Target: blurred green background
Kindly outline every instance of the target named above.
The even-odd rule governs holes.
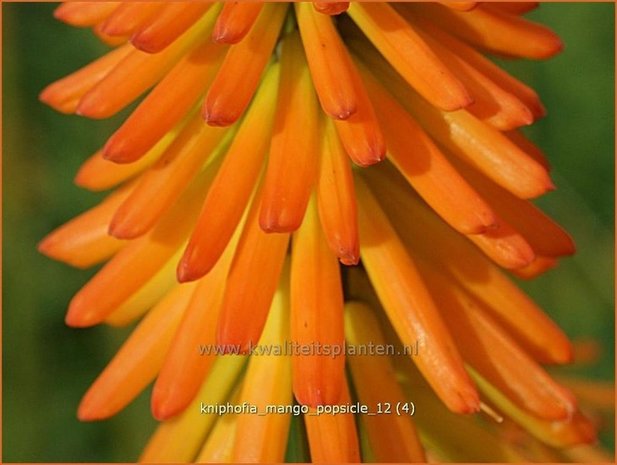
[[[66,26],[52,19],[53,3],[3,3],[3,206],[4,210],[3,245],[3,461],[55,462],[64,461],[134,461],[154,427],[148,409],[148,392],[113,420],[91,424],[77,422],[75,411],[81,396],[129,332],[102,327],[78,331],[65,327],[63,320],[68,300],[93,273],[74,270],[37,254],[36,244],[45,234],[93,204],[100,196],[77,189],[71,181],[80,163],[100,146],[124,117],[98,122],[58,114],[38,102],[37,95],[46,84],[84,65],[106,49],[89,32]],[[554,167],[553,175],[559,190],[542,199],[539,204],[571,232],[579,245],[577,256],[563,261],[559,268],[533,282],[523,284],[573,339],[594,339],[603,346],[602,358],[593,365],[574,369],[575,374],[598,380],[614,379],[614,273],[614,4],[603,3],[544,4],[530,16],[548,25],[560,34],[567,46],[561,55],[547,62],[520,62],[504,64],[538,91],[549,110],[549,115],[529,130],[529,134],[546,151]],[[603,441],[611,446],[613,430],[603,432]]]

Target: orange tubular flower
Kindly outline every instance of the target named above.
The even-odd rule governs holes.
[[[329,348],[334,355],[301,355],[292,357],[294,393],[298,402],[312,406],[336,403],[341,397],[344,374],[344,365],[345,359],[342,355],[344,342],[343,315],[343,299],[338,262],[329,248],[321,230],[314,198],[307,212],[307,216],[302,226],[293,236],[291,264],[291,337],[292,343],[309,346],[314,342]]]
[[[357,210],[352,172],[347,160],[347,156],[336,134],[332,121],[327,121],[322,143],[322,153],[320,170],[318,178],[317,189],[319,213],[323,229],[331,249],[338,257],[341,262],[347,265],[357,265],[359,260],[359,244],[357,220]]]
[[[333,23],[328,17],[314,12],[310,5],[301,2],[295,5],[298,22],[313,81],[323,109],[327,114],[339,119],[346,119],[357,111],[357,97],[354,91],[353,80],[348,61],[345,57],[347,53]]]
[[[313,410],[305,416],[305,421],[310,448],[312,463],[356,463],[360,461],[360,453],[357,434],[353,414],[326,415],[319,415]],[[351,398],[346,382],[339,399],[342,404],[349,403]]]
[[[105,20],[97,24],[97,28],[102,32],[109,36],[128,37],[132,35],[136,30],[139,27],[151,17],[155,15],[164,6],[160,3],[153,2],[143,3],[125,3],[116,8],[112,14],[108,16]]]
[[[79,4],[68,2],[61,5],[54,12],[54,17],[71,25],[78,27],[90,27],[95,25],[109,17],[121,4],[121,2],[107,2],[91,1],[89,2],[80,2]]]
[[[204,202],[199,219],[185,252],[180,268],[180,273],[205,274],[215,265],[238,223],[257,182],[264,160],[272,131],[274,108],[268,104],[276,94],[279,77],[279,65],[273,65],[264,78],[262,85],[225,156],[222,164]]]
[[[98,59],[76,72],[46,87],[39,96],[40,100],[49,105],[55,109],[64,113],[74,113],[80,101],[83,96],[121,62],[134,51],[130,45],[125,45],[118,48]]]
[[[306,462],[414,462],[461,455],[466,459],[520,460],[522,456],[505,442],[499,424],[477,424],[472,417],[483,412],[527,437],[556,448],[593,441],[595,433],[570,391],[551,378],[541,364],[570,362],[573,350],[567,337],[507,275],[533,278],[576,250],[569,235],[528,200],[553,189],[547,158],[517,130],[545,114],[537,93],[486,58],[485,51],[518,57],[546,58],[560,51],[561,42],[550,30],[521,17],[536,4],[453,1],[435,3],[339,2],[272,3],[124,2],[66,2],[56,9],[56,17],[72,25],[91,28],[116,49],[46,88],[39,99],[61,112],[96,118],[110,117],[146,93],[131,115],[79,170],[75,183],[90,190],[116,189],[99,204],[51,233],[38,247],[44,255],[84,268],[109,260],[71,301],[66,319],[69,326],[124,325],[146,314],[81,402],[78,415],[83,420],[103,419],[115,414],[153,382],[152,413],[161,422],[140,459],[149,462],[283,462],[290,436],[308,440]]]
[[[249,31],[253,25],[264,4],[258,2],[252,3],[241,3],[236,1],[225,4],[218,18],[212,34],[213,41],[220,43],[234,44],[240,42]]]
[[[299,35],[295,33],[284,38],[282,42],[281,63],[281,75],[277,103],[277,114],[272,135],[268,165],[265,175],[260,215],[260,227],[267,232],[289,232],[298,229],[302,221],[317,171],[318,159],[315,154],[318,148],[319,124],[317,101],[303,54]]]
[[[221,67],[205,98],[202,111],[204,118],[209,125],[224,126],[232,124],[240,117],[248,105],[259,82],[260,77],[270,58],[282,24],[285,16],[285,8],[282,4],[268,3],[260,12],[256,22],[247,35],[239,44],[229,50]]]

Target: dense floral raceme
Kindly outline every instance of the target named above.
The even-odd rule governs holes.
[[[535,3],[413,3],[105,2],[63,2],[54,15],[72,26],[89,28],[111,48],[108,53],[43,90],[40,99],[60,112],[105,119],[140,99],[129,117],[79,169],[75,182],[92,191],[114,190],[98,205],[66,223],[40,242],[42,253],[81,269],[106,262],[70,302],[66,320],[69,326],[127,325],[140,320],[129,338],[86,393],[77,411],[80,420],[102,420],[119,412],[152,382],[151,412],[161,423],[143,453],[144,462],[280,462],[308,438],[309,452],[296,458],[321,462],[460,460],[468,461],[575,460],[570,447],[594,441],[596,425],[581,412],[573,393],[546,373],[544,365],[571,363],[573,350],[567,337],[513,281],[512,276],[531,280],[575,251],[569,235],[530,201],[553,189],[547,159],[519,130],[546,113],[535,91],[488,60],[487,55],[543,60],[561,51],[561,41],[551,30],[522,17]],[[599,459],[588,446],[578,446],[576,458]],[[367,407],[372,415],[348,407]]]

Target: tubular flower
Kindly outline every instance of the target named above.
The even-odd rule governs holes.
[[[143,461],[281,462],[295,452],[287,448],[288,437],[307,438],[313,462],[461,460],[533,460],[540,457],[504,442],[498,422],[515,425],[522,436],[554,448],[592,442],[595,427],[580,412],[572,392],[549,376],[542,365],[570,363],[573,351],[567,337],[510,278],[532,278],[555,266],[560,258],[574,253],[574,244],[566,232],[529,201],[554,188],[545,157],[518,129],[545,115],[537,93],[484,56],[491,53],[529,59],[548,58],[561,50],[561,40],[550,30],[521,16],[536,4],[302,2],[298,3],[110,2],[64,2],[54,16],[76,27],[88,27],[112,48],[107,54],[44,89],[39,98],[59,111],[94,118],[109,117],[143,96],[129,117],[81,167],[74,181],[81,187],[96,191],[114,189],[101,203],[60,227],[40,243],[41,253],[80,268],[106,262],[70,302],[66,320],[69,326],[125,325],[141,319],[132,334],[84,396],[77,414],[84,421],[105,419],[117,413],[153,382],[152,414],[162,422],[143,452]],[[400,348],[407,356],[360,355],[352,348]]]

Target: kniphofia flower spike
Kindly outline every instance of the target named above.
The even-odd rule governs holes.
[[[440,2],[436,3],[305,2],[296,3],[118,2],[66,2],[57,8],[55,17],[73,26],[89,28],[111,47],[109,53],[44,89],[41,100],[59,111],[94,118],[107,118],[143,96],[130,116],[80,168],[75,183],[92,191],[114,189],[100,204],[60,227],[40,243],[42,253],[80,268],[107,262],[71,301],[66,320],[70,326],[125,325],[141,319],[130,337],[84,396],[78,412],[82,420],[100,420],[116,414],[153,381],[152,412],[162,422],[143,453],[144,461],[208,461],[283,462],[289,437],[307,437],[313,462],[420,461],[430,458],[479,460],[534,460],[533,454],[503,440],[498,424],[485,424],[488,417],[505,422],[530,440],[561,448],[594,440],[594,428],[580,412],[573,394],[549,376],[542,365],[570,363],[573,348],[565,335],[512,280],[511,275],[530,279],[546,271],[575,250],[569,235],[529,201],[553,189],[546,157],[519,130],[546,113],[535,91],[488,60],[490,54],[532,59],[548,58],[562,50],[559,38],[545,27],[523,18],[535,3]],[[351,405],[356,401],[374,410],[381,405],[417,405],[417,415],[376,415],[316,415],[324,406]],[[411,357],[344,354],[346,347],[400,345],[419,348]],[[284,413],[255,415],[244,409],[221,417],[200,408],[228,403],[260,409],[281,406]],[[276,352],[275,348],[308,347],[309,351]],[[302,406],[304,425],[291,407]],[[330,354],[315,353],[316,345],[330,349]]]

